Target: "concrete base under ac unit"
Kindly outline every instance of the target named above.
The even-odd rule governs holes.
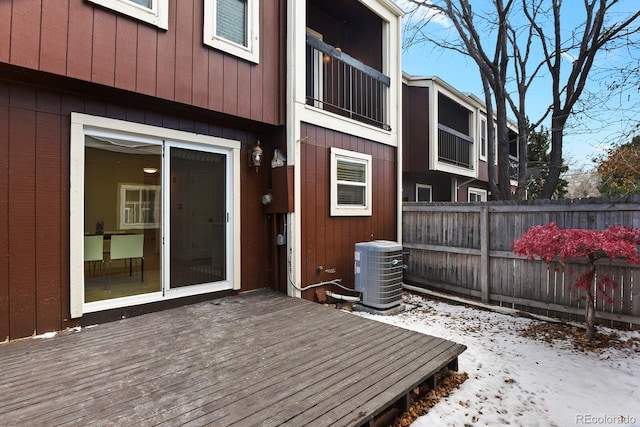
[[[409,305],[402,303],[396,306],[384,309],[375,308],[364,305],[360,303],[354,303],[353,306],[353,311],[357,311],[364,312],[371,314],[386,315],[393,315],[401,313],[412,309],[414,306]]]

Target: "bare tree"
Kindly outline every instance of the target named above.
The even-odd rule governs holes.
[[[443,0],[441,4],[432,3],[427,0],[409,0],[416,5],[414,12],[424,8],[448,18],[457,31],[460,40],[452,41],[432,38],[427,31],[423,31],[429,23],[429,19],[417,23],[416,27],[407,31],[414,36],[411,43],[428,40],[443,48],[453,50],[470,56],[478,66],[485,94],[485,101],[489,123],[494,115],[494,104],[497,138],[494,137],[494,126],[487,126],[488,141],[498,140],[497,153],[494,152],[493,144],[489,144],[488,155],[488,184],[492,199],[509,199],[511,195],[509,172],[509,146],[506,92],[509,60],[508,49],[508,14],[515,0],[497,0],[493,1],[495,15],[484,15],[478,18],[483,22],[476,22],[476,17],[468,0]],[[494,44],[485,46],[479,31],[486,25],[497,30]],[[498,165],[497,175],[495,170],[496,156]],[[436,15],[428,15],[432,20]]]
[[[560,178],[562,163],[562,145],[565,127],[574,107],[584,90],[597,53],[607,47],[611,49],[617,41],[625,42],[625,38],[639,31],[637,24],[640,16],[640,10],[619,22],[605,26],[605,19],[612,7],[619,3],[619,0],[584,0],[585,20],[581,35],[574,31],[574,36],[579,43],[568,48],[561,38],[562,33],[561,16],[562,0],[551,0],[551,7],[553,18],[553,32],[550,36],[530,12],[526,0],[522,0],[523,10],[532,27],[538,35],[545,58],[544,62],[552,79],[551,130],[551,155],[548,178],[540,196],[548,198],[553,194]],[[569,53],[575,46],[577,54],[571,53],[573,60],[568,78],[562,75],[563,56]]]
[[[496,159],[489,158],[489,187],[494,198],[505,199],[510,198],[509,177],[509,146],[507,122],[507,104],[518,121],[520,159],[518,195],[522,195],[526,180],[526,146],[529,132],[551,116],[551,153],[548,178],[540,196],[548,198],[556,191],[562,169],[562,142],[567,123],[585,89],[597,55],[601,51],[617,49],[636,42],[630,38],[639,33],[640,11],[627,14],[611,24],[611,16],[620,17],[612,12],[621,0],[584,0],[584,21],[582,25],[569,31],[567,38],[561,23],[562,0],[522,0],[514,7],[514,0],[493,0],[491,12],[483,11],[481,15],[475,15],[469,0],[407,0],[415,6],[409,14],[425,9],[446,17],[457,30],[458,40],[452,41],[435,37],[426,28],[430,18],[405,30],[411,35],[404,42],[415,43],[428,40],[441,48],[453,50],[467,55],[474,60],[479,69],[484,89],[488,116],[492,114],[493,100],[495,104],[498,147],[498,187],[492,182],[495,172],[491,170]],[[536,120],[530,122],[526,110],[526,97],[532,83],[545,69],[551,80],[549,108]],[[572,59],[571,70],[566,74],[563,69],[563,62],[569,55]],[[542,51],[542,56],[531,57],[534,46]],[[572,2],[571,14],[576,14],[576,3]],[[507,89],[514,85],[516,89],[513,93]],[[429,14],[431,20],[437,15]],[[493,127],[489,126],[489,134]]]

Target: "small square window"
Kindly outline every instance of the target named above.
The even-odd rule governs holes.
[[[150,24],[165,30],[168,30],[168,0],[88,0],[91,2],[139,20]]]
[[[482,189],[474,188],[469,187],[468,192],[468,201],[471,202],[486,202],[487,200],[487,191]]]
[[[259,0],[204,0],[204,31],[203,38],[204,44],[250,61],[259,63]]]
[[[430,185],[420,184],[416,184],[416,202],[431,202],[432,200],[432,186]]]
[[[335,148],[331,148],[331,216],[371,216],[372,212],[372,159],[370,155]]]

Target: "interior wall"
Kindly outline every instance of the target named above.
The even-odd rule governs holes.
[[[118,207],[119,195],[119,184],[155,185],[159,185],[160,174],[144,174],[142,167],[153,166],[160,170],[160,155],[131,155],[93,148],[85,148],[85,204],[85,233],[95,232],[97,221],[104,221],[104,230],[120,230]]]

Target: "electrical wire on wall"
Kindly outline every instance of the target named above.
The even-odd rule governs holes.
[[[330,285],[334,285],[351,292],[356,292],[360,294],[362,293],[353,289],[349,288],[341,284],[341,278],[333,279],[329,281],[324,281],[312,284],[307,286],[301,287],[297,285],[291,280],[292,272],[292,259],[291,252],[289,252],[287,259],[288,272],[287,276],[287,280],[290,285],[297,290],[301,292],[311,289],[323,286]],[[284,230],[286,237],[290,236],[286,216],[283,217],[284,226]],[[340,294],[334,294],[336,296]],[[358,298],[357,296],[352,298]],[[291,251],[291,248],[288,249]]]

